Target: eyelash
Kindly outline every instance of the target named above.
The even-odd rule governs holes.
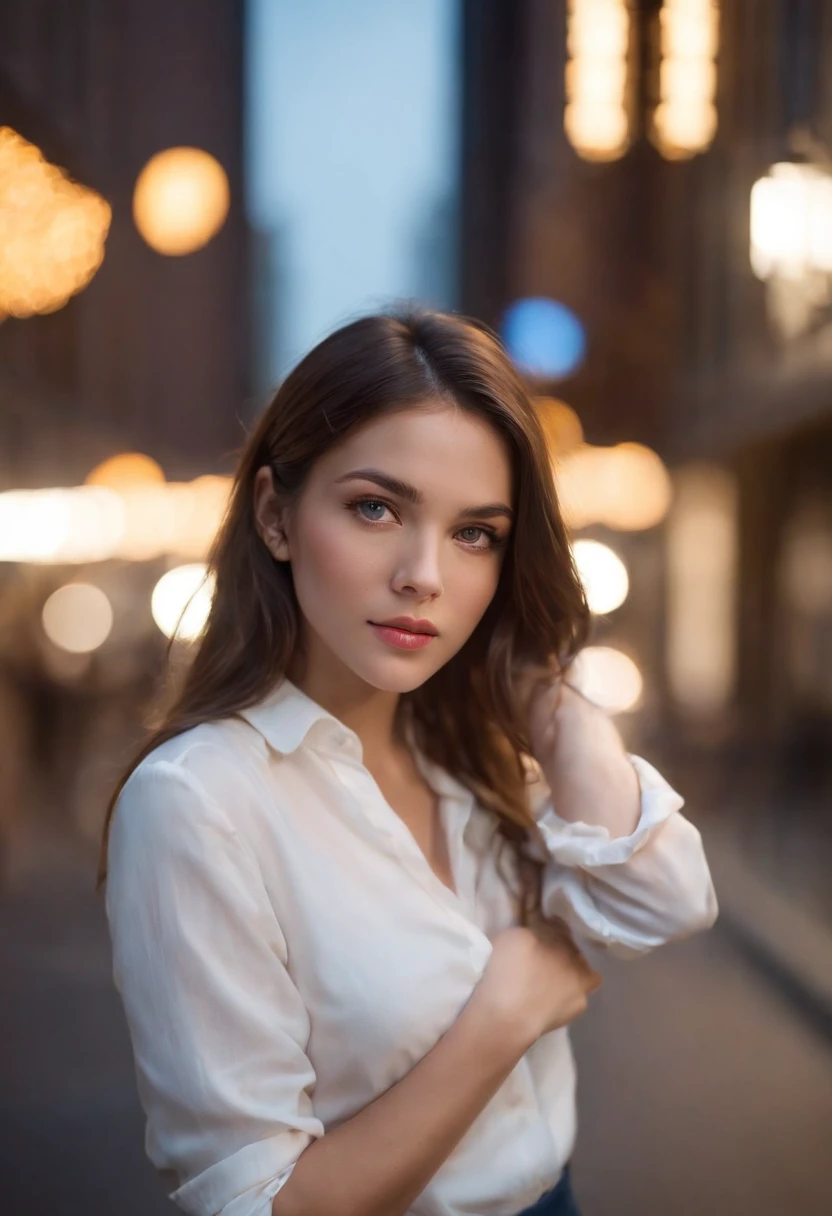
[[[460,531],[475,530],[485,533],[490,543],[486,546],[466,542],[462,542],[465,547],[472,551],[487,552],[497,550],[505,544],[507,538],[501,536],[492,528],[482,525],[470,525]],[[367,504],[382,506],[393,512],[392,506],[384,500],[374,496],[367,496],[350,501],[346,506],[357,516],[361,522],[370,527],[386,522],[381,520],[368,520],[359,513],[358,508]]]

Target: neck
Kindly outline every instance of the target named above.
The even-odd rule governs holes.
[[[355,733],[361,741],[365,765],[370,768],[387,766],[409,752],[397,735],[395,729],[396,715],[400,699],[398,692],[377,689],[344,667],[335,674],[331,669],[324,672],[318,664],[306,664],[306,670],[290,669],[288,677],[298,688]]]

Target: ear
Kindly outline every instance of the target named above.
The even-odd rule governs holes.
[[[287,561],[291,560],[286,522],[288,513],[281,503],[275,488],[271,469],[265,464],[259,468],[255,475],[253,487],[253,506],[255,526],[258,533],[271,554],[277,561]]]

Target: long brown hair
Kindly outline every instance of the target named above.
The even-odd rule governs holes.
[[[207,559],[214,586],[210,614],[177,691],[118,784],[108,806],[101,844],[97,889],[105,882],[110,822],[122,789],[135,767],[159,744],[199,724],[228,717],[258,702],[280,682],[301,639],[302,614],[295,595],[289,563],[274,560],[254,525],[253,484],[258,468],[269,464],[278,492],[290,506],[297,501],[314,462],[352,430],[381,415],[441,397],[487,420],[505,441],[511,460],[515,491],[515,521],[495,595],[474,632],[457,654],[419,687],[400,696],[396,729],[407,722],[422,753],[461,781],[498,819],[499,832],[514,845],[521,883],[521,917],[539,910],[540,868],[521,856],[518,846],[535,831],[525,787],[529,744],[512,689],[518,662],[530,660],[565,670],[587,638],[589,613],[559,509],[546,442],[534,405],[495,334],[478,322],[458,315],[416,311],[395,315],[370,315],[340,328],[315,347],[286,378],[256,424],[240,456],[225,516]]]

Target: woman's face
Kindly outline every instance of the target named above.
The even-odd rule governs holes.
[[[292,516],[281,518],[283,535],[268,531],[268,487],[259,482],[256,499],[260,531],[274,556],[291,562],[295,590],[305,621],[307,655],[318,677],[344,675],[343,666],[374,688],[403,693],[419,686],[460,650],[482,617],[497,588],[510,530],[513,489],[508,451],[502,438],[484,419],[444,402],[432,402],[373,420],[322,457],[315,463]],[[437,636],[415,650],[400,647],[375,626],[398,616],[430,622]],[[398,487],[382,484],[385,478],[402,483]]]

